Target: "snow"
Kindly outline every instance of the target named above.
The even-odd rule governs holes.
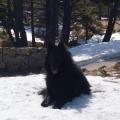
[[[72,48],[69,50],[73,56],[74,61],[79,62],[81,62],[81,65],[88,64],[90,63],[104,61],[106,59],[112,59],[110,58],[120,57],[120,41],[112,41],[108,42],[96,43],[91,43],[83,45],[82,45]]]
[[[27,41],[32,41],[32,35],[31,28],[26,26],[25,28],[27,39]],[[39,42],[44,43],[44,42],[41,38],[35,37],[35,42]],[[13,29],[11,31],[14,37],[15,37],[15,35]],[[35,33],[38,29],[36,28],[34,29]],[[43,31],[44,31],[44,29],[40,29]]]
[[[95,43],[102,42],[102,41],[104,37],[104,35],[103,35],[95,34],[97,35],[93,35],[88,41],[88,43]],[[119,41],[120,39],[120,32],[115,32],[117,33],[113,33],[110,39],[110,41]]]
[[[73,101],[68,103],[60,110],[55,109],[51,109],[51,107],[45,108],[41,107],[40,104],[42,101],[42,97],[36,93],[44,87],[45,87],[45,83],[44,81],[45,75],[41,74],[37,75],[20,76],[12,77],[1,77],[0,80],[0,120],[71,120],[69,119],[76,120],[119,120],[120,116],[120,109],[119,111],[120,105],[119,101],[120,99],[120,80],[118,79],[111,78],[107,78],[88,76],[87,77],[92,87],[92,95],[89,96],[85,95],[82,96],[73,100]]]
[[[120,84],[120,79],[118,78],[110,77],[90,76],[86,76],[91,85],[92,93],[92,95],[83,95],[66,104],[61,110],[56,109],[52,109],[51,107],[44,108],[40,105],[43,99],[41,95],[38,95],[38,91],[45,87],[45,75],[43,74],[29,74],[31,75],[24,76],[2,77],[0,77],[0,120],[119,120],[120,118]],[[119,35],[116,34],[113,41],[106,43],[91,43],[73,48],[69,49],[73,57],[73,58],[76,62],[80,62],[82,64],[88,64],[93,62],[102,61],[105,59],[110,59],[114,57],[119,57],[120,53],[120,46]]]
[[[27,38],[28,41],[32,41],[32,35],[31,28],[26,26],[25,28],[26,32]],[[35,41],[38,42],[44,43],[44,42],[41,38],[35,37]],[[34,30],[36,33],[38,30],[38,28],[35,27]],[[41,28],[41,31],[45,31],[45,29],[43,28]]]

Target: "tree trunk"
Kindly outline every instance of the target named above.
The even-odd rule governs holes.
[[[33,5],[33,0],[29,1],[31,2],[31,25],[32,37],[32,46],[35,47],[36,45],[35,39],[34,28],[34,12],[33,8],[34,10]]]
[[[102,7],[101,3],[98,3],[98,16],[99,20],[101,20],[102,12]]]
[[[119,1],[120,0],[114,0],[114,3],[113,8],[111,8],[109,19],[108,25],[105,36],[103,39],[103,42],[109,42],[113,31],[116,20],[117,16],[118,8],[119,3],[118,5]]]
[[[58,21],[58,0],[46,0],[46,38],[45,45],[47,46],[50,41],[53,45],[55,42],[57,33]]]
[[[14,39],[11,32],[11,28],[14,26],[10,24],[13,24],[13,19],[11,7],[11,0],[7,0],[7,22],[6,29],[9,36],[9,38],[14,45]]]
[[[14,28],[16,40],[16,46],[18,47],[22,47],[27,46],[27,38],[24,26],[23,21],[23,0],[14,0],[13,3],[14,8],[15,22],[15,28]]]
[[[62,41],[67,45],[69,41],[70,32],[71,20],[71,13],[72,11],[71,0],[64,0],[64,11],[63,24],[62,32],[61,41]]]
[[[85,35],[86,39],[85,37],[85,42],[87,45],[87,42],[89,38],[89,29],[88,22],[86,20],[85,31]]]

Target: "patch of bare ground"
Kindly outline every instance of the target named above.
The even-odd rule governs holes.
[[[90,64],[82,67],[82,69],[86,76],[87,75],[100,76],[105,77],[109,77],[107,76],[113,77],[120,78],[120,60],[112,60],[110,61],[106,61],[98,63]]]
[[[120,30],[120,20],[118,19],[115,24],[113,32],[114,31],[115,32],[119,32]],[[100,21],[103,26],[103,28],[105,31],[108,25],[108,19],[104,19]]]

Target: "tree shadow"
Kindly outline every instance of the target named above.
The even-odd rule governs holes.
[[[40,69],[38,70],[34,70],[22,71],[18,71],[14,72],[5,70],[0,70],[0,77],[12,77],[23,76],[27,76],[33,74],[37,74],[35,75],[40,74],[45,74],[45,73],[44,69]]]
[[[74,99],[70,102],[67,103],[67,105],[66,103],[62,109],[65,110],[75,109],[76,110],[80,112],[81,111],[83,111],[81,110],[89,106],[90,102],[91,104],[92,95],[82,95],[79,97]]]

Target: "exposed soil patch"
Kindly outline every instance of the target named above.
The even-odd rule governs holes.
[[[86,75],[101,76],[105,77],[108,76],[115,77],[119,77],[120,79],[120,60],[118,59],[115,60],[114,58],[113,60],[100,62],[98,63],[90,64],[82,67],[82,69]]]

